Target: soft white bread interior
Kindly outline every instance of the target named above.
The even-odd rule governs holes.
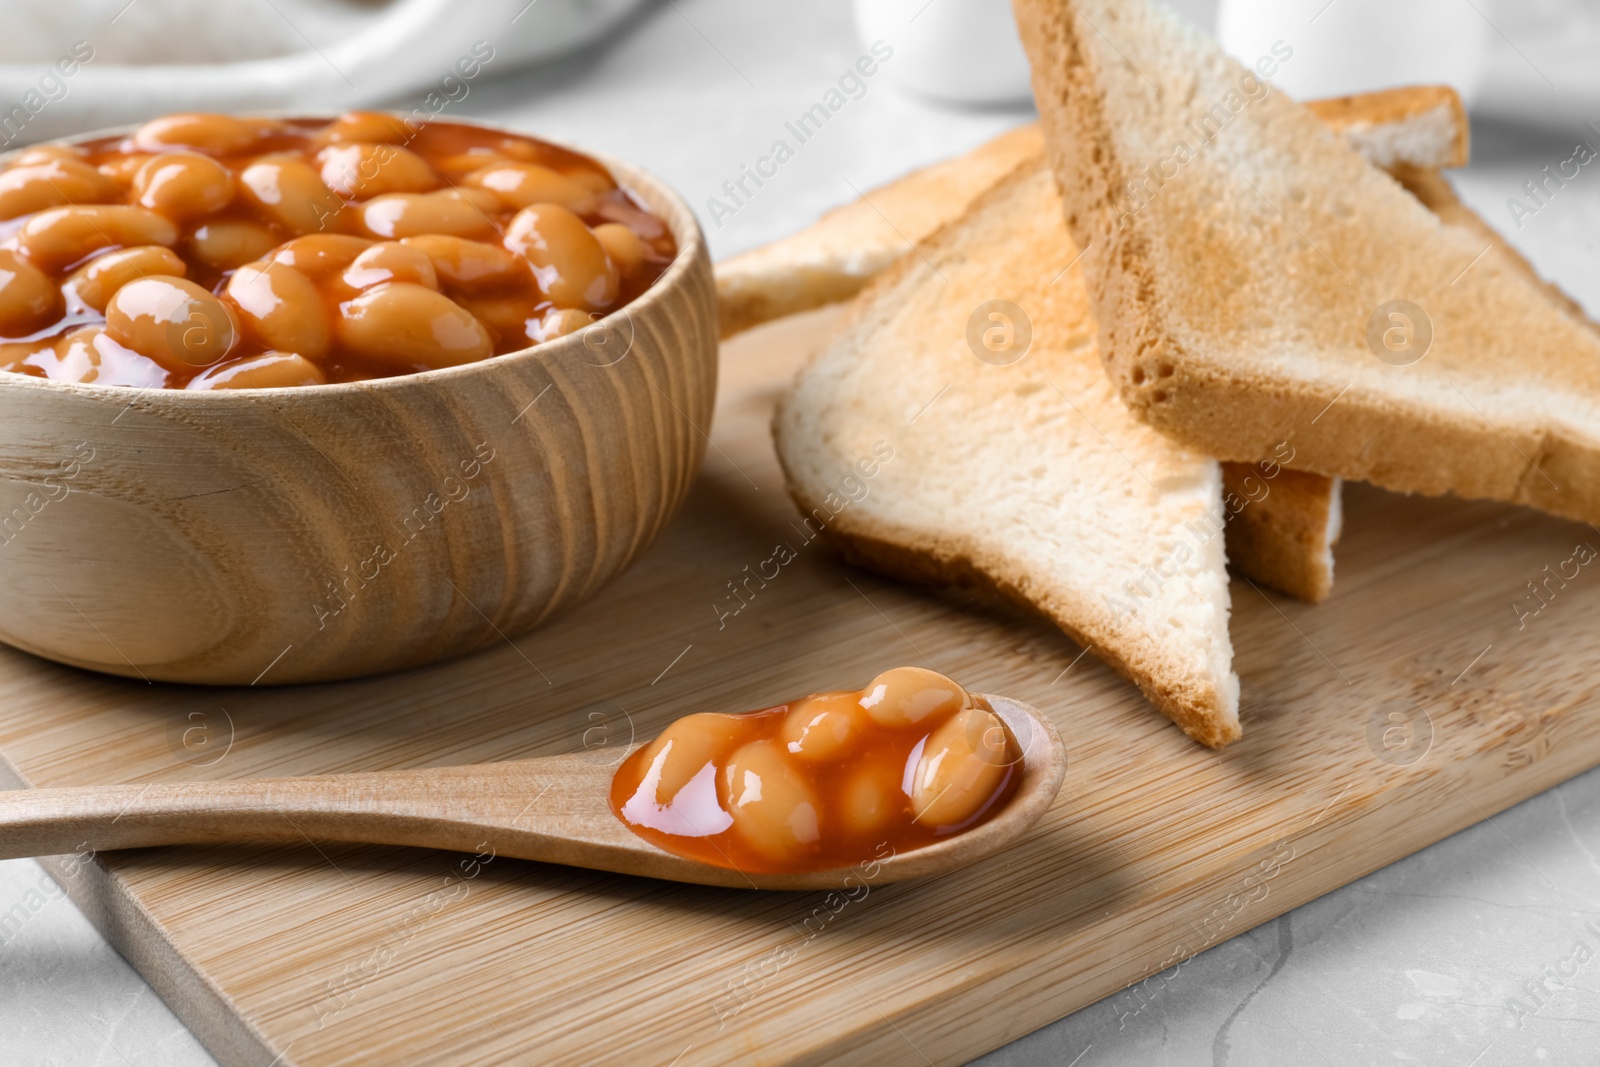
[[[971,152],[915,172],[829,214],[813,226],[786,239],[718,264],[717,273],[724,336],[736,333],[767,320],[850,297],[909,248],[966,211],[976,197],[1022,163],[1041,157],[1045,148],[1038,126],[1032,123],[1003,135]],[[1327,596],[1332,586],[1333,558],[1325,518],[1338,510],[1336,480],[1299,472],[1272,495],[1273,480],[1251,475],[1248,465],[1224,464],[1224,478],[1248,506],[1228,527],[1228,557],[1247,577],[1313,603]],[[1446,86],[1420,86],[1315,101],[1310,105],[1321,119],[1379,162],[1437,178],[1434,168],[1464,165],[1469,147],[1469,125],[1458,95]],[[1264,484],[1269,495],[1255,492]]]
[[[1525,502],[1573,518],[1600,522],[1600,337],[1489,243],[1462,226],[1449,226],[1300,105],[1263,85],[1215,44],[1140,0],[1015,0],[1049,152],[1095,304],[1106,368],[1135,415],[1175,437],[1224,460],[1255,462],[1289,441],[1298,467],[1400,490]]]
[[[716,273],[722,337],[731,336],[767,321],[847,299],[914,245],[962,214],[976,197],[1022,162],[1044,153],[1043,140],[1037,123],[1011,130],[967,153],[915,171],[829,213],[807,229],[717,264]],[[1438,169],[1465,165],[1469,125],[1458,95],[1446,86],[1420,86],[1315,101],[1309,106],[1332,128],[1339,131],[1379,165]]]
[[[1049,171],[1038,161],[1026,163],[980,198],[968,213],[904,257],[857,300],[840,331],[801,373],[774,416],[775,439],[791,492],[811,528],[825,530],[852,559],[905,579],[992,587],[1035,608],[1133,681],[1191,737],[1221,747],[1239,736],[1238,679],[1233,672],[1219,464],[1132,419],[1100,367],[1094,319]]]
[[[1324,123],[1338,132],[1372,164],[1389,170],[1401,165],[1437,171],[1466,166],[1470,149],[1470,123],[1459,94],[1449,85],[1425,85],[1394,88],[1366,93],[1309,101],[1306,106]]]

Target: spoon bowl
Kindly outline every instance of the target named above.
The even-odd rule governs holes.
[[[603,763],[587,752],[479,765],[286,778],[21,790],[0,793],[0,859],[168,845],[261,842],[340,842],[412,846],[496,855],[698,884],[769,890],[810,890],[885,883],[942,874],[993,855],[1021,837],[1051,805],[1064,779],[1067,755],[1056,728],[1031,706],[1003,697],[986,697],[1022,750],[1019,783],[1004,806],[983,823],[938,843],[845,867],[795,873],[758,873],[711,865],[668,853],[635,834],[609,809],[608,792],[616,763]]]

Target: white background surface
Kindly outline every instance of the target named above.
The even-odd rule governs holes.
[[[1148,1008],[1126,990],[983,1059],[986,1067],[1285,1063],[1552,1064],[1600,1062],[1600,932],[1600,877],[1600,772],[1588,774],[1191,960]],[[861,53],[844,0],[789,4],[765,0],[671,0],[653,5],[612,44],[542,71],[477,82],[457,113],[493,118],[560,140],[579,142],[639,161],[676,185],[703,214],[715,255],[724,256],[799,228],[830,207],[924,162],[960,152],[1031,116],[1021,111],[955,112],[933,109],[876,79],[721,227],[710,226],[705,200],[783,135],[782,124],[815,103]],[[0,917],[20,906],[27,917],[15,933],[0,933],[0,1065],[203,1064],[212,1062],[174,1016],[28,860],[0,863]],[[1600,169],[1586,172],[1518,232],[1504,204],[1541,166],[1567,158],[1580,130],[1535,131],[1503,123],[1477,124],[1474,165],[1457,181],[1467,199],[1594,312],[1600,309]],[[1560,56],[1546,56],[1510,22],[1500,23],[1531,61],[1553,71]],[[1543,1006],[1519,1022],[1508,1005],[1515,996],[1529,1005],[1542,978]],[[1545,970],[1573,960],[1580,941],[1588,950],[1567,979]],[[1190,0],[1188,14],[1207,19],[1206,0]],[[1600,100],[1575,106],[1599,119]]]

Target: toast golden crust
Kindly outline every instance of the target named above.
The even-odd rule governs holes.
[[[1391,178],[1373,168],[1305,110],[1276,92],[1245,97],[1252,76],[1213,45],[1136,0],[1015,0],[1052,159],[1096,302],[1106,369],[1135,415],[1176,438],[1227,461],[1257,462],[1292,440],[1298,467],[1404,491],[1502,499],[1585,520],[1600,520],[1600,339],[1468,230],[1445,225]],[[1159,154],[1211,114],[1223,117],[1173,175]]]
[[[1173,444],[1133,420],[1100,370],[1088,297],[1054,204],[1056,189],[1040,160],[999,182],[963,216],[877,278],[853,305],[831,343],[810,362],[774,414],[774,432],[789,491],[806,516],[854,561],[914,582],[984,588],[1033,607],[1138,685],[1155,705],[1198,741],[1216,747],[1238,738],[1237,681],[1231,670],[1220,473],[1214,461]],[[1032,318],[1033,346],[1019,362],[990,364],[962,339],[975,306],[996,298],[1014,301]],[[830,499],[853,462],[880,436],[894,445],[895,459],[849,507]]]
[[[716,266],[721,336],[725,338],[771,320],[848,299],[913,246],[962,214],[975,198],[1021,164],[1043,155],[1042,135],[1034,123],[1007,132],[962,155],[920,169],[829,212],[810,227],[775,243],[732,257]]]
[[[726,338],[771,320],[848,299],[914,244],[960,216],[980,194],[1019,165],[1044,154],[1044,142],[1038,124],[1032,123],[1004,133],[970,152],[918,170],[866,194],[864,198],[830,211],[806,230],[719,263],[716,270],[722,336]],[[1325,121],[1381,164],[1436,168],[1465,165],[1469,126],[1459,96],[1448,86],[1419,86],[1316,101],[1309,106]]]
[[[1329,127],[1339,131],[1375,165],[1390,169],[1399,165],[1436,170],[1466,166],[1470,152],[1470,126],[1461,97],[1451,86],[1421,85],[1308,101],[1306,106]],[[1420,144],[1426,148],[1425,158],[1406,150]]]
[[[1336,538],[1339,485],[1335,479],[1269,464],[1223,463],[1224,495],[1245,503],[1231,518],[1225,534],[1229,562],[1248,578],[1310,603],[1319,603],[1331,593],[1333,577],[1331,545]]]
[[[1579,304],[1560,288],[1542,277],[1528,260],[1475,212],[1460,200],[1449,180],[1436,170],[1401,164],[1389,169],[1394,178],[1446,224],[1464,229],[1473,234],[1508,267],[1539,288],[1552,303],[1594,328],[1594,321]]]
[[[1191,738],[1211,748],[1222,748],[1243,736],[1237,721],[1230,719],[1213,691],[1201,686],[1185,685],[1161,673],[1151,672],[1143,661],[1124,656],[1115,643],[1104,644],[1105,634],[1097,634],[1083,624],[1088,615],[1071,604],[1035,601],[1038,594],[997,576],[1006,570],[998,560],[962,555],[941,544],[931,542],[914,546],[896,540],[840,529],[826,534],[846,562],[905,582],[939,588],[971,588],[999,598],[1050,621],[1072,639],[1129,680]],[[796,503],[804,512],[817,505],[795,496]]]

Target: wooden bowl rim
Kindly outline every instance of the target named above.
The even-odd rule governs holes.
[[[0,371],[0,389],[35,389],[78,394],[99,399],[109,396],[152,397],[185,397],[176,403],[217,405],[250,403],[254,397],[324,397],[331,401],[349,396],[354,391],[395,390],[511,368],[508,364],[555,358],[583,346],[583,337],[589,328],[624,316],[630,319],[649,312],[676,288],[681,287],[706,249],[703,230],[683,196],[651,171],[603,152],[517,130],[505,124],[476,119],[440,117],[445,121],[536,139],[596,159],[617,177],[622,188],[636,195],[668,224],[678,245],[678,254],[664,273],[637,298],[605,315],[583,330],[508,353],[464,364],[379,378],[305,386],[287,386],[232,390],[193,390],[59,381]],[[133,132],[143,124],[126,124],[32,144],[0,154],[0,164],[40,144],[73,143]],[[227,114],[253,118],[331,120],[338,116],[296,111],[240,111]],[[405,117],[402,111],[379,111],[383,114]]]

